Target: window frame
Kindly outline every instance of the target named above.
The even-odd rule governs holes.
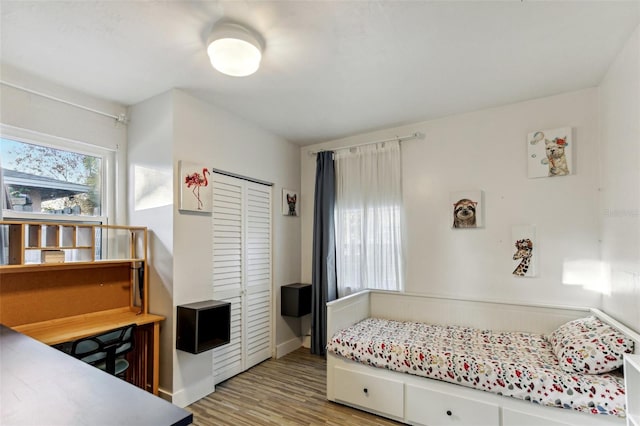
[[[35,145],[58,149],[101,158],[102,165],[101,174],[102,187],[101,192],[101,203],[102,207],[100,216],[87,216],[68,214],[52,214],[17,211],[10,209],[0,209],[0,219],[7,220],[21,220],[92,223],[109,224],[109,219],[115,217],[115,188],[116,170],[115,151],[107,148],[69,139],[6,125],[0,123],[0,138]],[[4,195],[3,174],[0,172],[0,192]],[[0,162],[0,171],[3,166]]]

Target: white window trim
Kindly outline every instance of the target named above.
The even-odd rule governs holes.
[[[21,212],[5,209],[0,210],[0,219],[21,219],[51,221],[100,222],[107,225],[110,218],[115,218],[116,154],[114,150],[82,142],[7,125],[0,123],[0,137],[26,143],[77,152],[81,154],[96,156],[102,159],[102,178],[103,186],[101,196],[101,202],[103,207],[101,216],[72,216],[25,212]],[[0,185],[4,184],[0,173]]]

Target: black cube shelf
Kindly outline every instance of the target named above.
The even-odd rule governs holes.
[[[283,316],[300,317],[311,313],[311,284],[296,283],[282,286],[281,289],[281,315]]]
[[[230,303],[226,302],[210,300],[177,306],[177,326],[176,348],[183,351],[196,354],[206,351],[230,342]]]

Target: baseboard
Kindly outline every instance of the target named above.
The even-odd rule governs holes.
[[[305,348],[310,349],[311,345],[311,336],[309,335],[304,335],[303,338],[302,346]]]
[[[179,407],[183,408],[214,392],[215,388],[213,376],[209,376],[191,386],[187,390],[187,388],[179,390],[171,395],[171,402]]]
[[[276,346],[276,358],[281,358],[289,353],[294,351],[302,346],[302,337],[297,337],[280,344]]]
[[[172,398],[173,398],[171,393],[161,388],[159,388],[158,391],[158,396],[163,399],[169,402],[172,402]]]

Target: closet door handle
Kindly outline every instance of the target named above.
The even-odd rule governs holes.
[[[368,395],[368,388],[363,388],[363,391],[365,395]]]
[[[447,416],[452,416],[452,412],[451,410],[447,410],[446,412]]]

